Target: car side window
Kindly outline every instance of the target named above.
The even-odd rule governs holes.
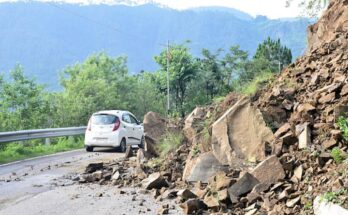
[[[135,117],[134,117],[131,115],[129,115],[130,119],[132,124],[136,124],[137,126],[138,122]]]
[[[127,123],[132,123],[131,120],[130,116],[127,114],[123,114],[122,117],[122,121],[126,122]]]

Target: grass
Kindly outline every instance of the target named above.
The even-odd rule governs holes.
[[[169,153],[174,151],[182,144],[183,140],[183,135],[180,133],[167,133],[163,139],[161,140],[157,146],[157,148],[159,152],[161,157],[164,157]]]
[[[214,98],[212,103],[214,104],[218,104],[224,101],[225,100],[225,96],[218,96],[220,97],[216,97]]]
[[[336,204],[340,204],[344,203],[339,200],[339,196],[345,195],[344,196],[347,194],[347,190],[346,189],[342,189],[337,192],[327,192],[323,195],[320,198],[320,202],[331,202]]]
[[[11,162],[24,159],[29,158],[45,155],[52,154],[59,152],[67,151],[75,149],[83,148],[84,142],[82,137],[70,137],[68,138],[62,137],[58,138],[52,138],[51,145],[45,145],[42,140],[34,140],[27,142],[20,143],[16,142],[7,144],[0,152],[0,164],[8,163]]]
[[[268,72],[264,72],[255,77],[254,79],[243,86],[241,88],[241,93],[245,95],[251,96],[255,94],[258,90],[261,84],[262,85],[268,84],[268,83],[273,81],[274,79],[275,74],[273,73]]]
[[[153,158],[150,160],[146,163],[145,162],[145,166],[150,168],[153,169],[158,168],[156,167],[161,167],[162,163],[163,165],[164,159],[162,158]]]
[[[339,147],[336,147],[332,149],[330,155],[331,153],[331,156],[337,164],[339,164],[343,162],[347,157],[345,153],[343,152],[342,151]]]
[[[313,208],[312,202],[308,201],[309,202],[306,202],[304,206],[304,210],[312,210]]]

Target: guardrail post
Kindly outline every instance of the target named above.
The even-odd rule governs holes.
[[[52,145],[51,144],[50,138],[45,138],[45,145],[50,146],[48,145]]]

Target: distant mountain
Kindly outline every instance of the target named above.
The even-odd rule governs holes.
[[[17,3],[0,3],[0,71],[9,71],[18,63],[23,66],[27,74],[36,76],[40,82],[47,83],[50,89],[58,89],[58,71],[78,61],[82,61],[89,55],[100,51],[104,51],[111,55],[127,55],[129,60],[129,68],[131,73],[136,73],[142,70],[152,71],[158,69],[152,57],[165,48],[161,45],[168,41],[179,43],[188,40],[192,41],[191,45],[192,51],[195,55],[199,55],[202,48],[207,48],[213,50],[220,48],[228,49],[231,45],[239,44],[242,48],[253,54],[258,44],[267,37],[280,38],[283,43],[292,49],[294,57],[303,53],[306,45],[306,31],[309,21],[304,19],[271,20],[264,17],[258,17],[254,18],[243,12],[228,8],[212,7],[198,8],[180,11],[150,4],[138,6],[116,5],[91,5],[85,6],[59,3],[17,2]]]

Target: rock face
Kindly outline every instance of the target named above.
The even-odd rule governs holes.
[[[234,105],[212,125],[212,146],[215,157],[220,161],[220,163],[233,166],[237,162],[236,158],[254,162],[263,160],[266,157],[265,152],[265,143],[269,144],[273,142],[274,138],[272,131],[267,127],[260,111],[256,108],[252,106],[248,99],[243,98]]]
[[[348,5],[347,1],[343,0],[337,1],[330,1],[329,7],[318,22],[309,27],[307,31],[308,35],[308,53],[310,53],[321,46],[323,44],[332,41],[335,37],[337,33],[346,32],[348,31],[348,27],[347,23],[348,17],[348,13],[344,12],[348,10]]]
[[[200,181],[204,183],[207,183],[209,178],[214,175],[218,172],[223,170],[227,170],[226,166],[221,165],[212,152],[208,152],[198,155],[197,157],[190,160],[186,163],[183,175],[183,179],[190,182],[196,181]]]
[[[267,184],[272,184],[278,182],[278,180],[286,178],[285,177],[285,173],[283,168],[277,157],[274,155],[261,162],[251,173],[252,175],[262,183]]]

